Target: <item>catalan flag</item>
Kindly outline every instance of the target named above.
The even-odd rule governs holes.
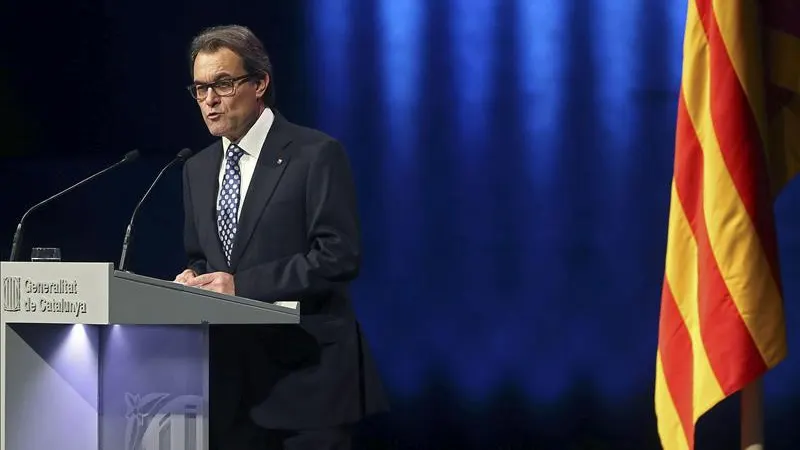
[[[656,364],[655,403],[660,440],[665,450],[694,449],[694,432],[697,419],[726,397],[738,391],[778,364],[787,354],[782,294],[773,208],[774,198],[800,169],[800,2],[793,0],[688,0],[684,40],[682,80],[679,98],[664,283],[662,293]]]

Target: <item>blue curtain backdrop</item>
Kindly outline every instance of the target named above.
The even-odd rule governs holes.
[[[52,54],[37,59],[39,45],[28,41],[4,49],[15,63],[0,79],[6,98],[2,107],[5,145],[0,185],[5,189],[2,236],[10,236],[24,208],[112,161],[131,148],[143,148],[144,161],[56,203],[32,218],[23,255],[34,245],[58,244],[68,259],[116,261],[129,212],[160,166],[182,147],[201,148],[211,141],[184,87],[189,81],[185,52],[191,36],[207,25],[236,22],[247,25],[263,38],[275,64],[279,109],[290,119],[339,137],[349,151],[358,185],[364,243],[364,270],[353,288],[356,307],[393,400],[394,415],[364,432],[373,449],[392,441],[396,448],[658,448],[652,395],[686,2],[661,0],[313,0],[302,2],[198,2],[187,9],[150,0],[123,2],[84,0],[75,5],[61,4],[56,12],[81,27],[47,19],[45,27]],[[776,204],[791,356],[766,377],[769,448],[788,448],[800,437],[790,418],[798,409],[800,369],[797,301],[800,296],[800,190],[794,182]],[[133,270],[169,279],[182,267],[180,177],[171,171],[140,213],[133,249]],[[705,427],[707,449],[737,446],[737,413],[734,402]],[[38,14],[34,6],[17,3],[6,16],[6,43],[25,31],[20,23]],[[61,97],[41,88],[56,80]]]
[[[364,278],[358,286],[359,308],[368,320],[366,325],[381,356],[390,362],[390,385],[408,395],[418,392],[430,371],[443,371],[463,395],[481,401],[505,380],[521,384],[531,401],[550,401],[562,395],[581,377],[589,377],[603,396],[612,399],[652,385],[664,253],[686,2],[488,0],[432,2],[422,0],[338,1],[318,0],[309,8],[310,58],[314,79],[316,124],[347,142],[357,167],[365,221],[367,257]],[[785,389],[799,373],[794,366],[779,368],[766,387],[773,394]],[[781,243],[793,244],[792,212],[798,205],[781,208]],[[792,276],[797,257],[783,251],[788,297],[797,292]]]

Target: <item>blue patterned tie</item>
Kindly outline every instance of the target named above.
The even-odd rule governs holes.
[[[228,265],[230,265],[231,253],[237,228],[240,197],[241,178],[239,161],[245,152],[235,144],[231,143],[226,153],[226,162],[225,173],[223,178],[217,206],[217,219],[218,231]]]

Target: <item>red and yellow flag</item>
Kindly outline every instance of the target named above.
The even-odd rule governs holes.
[[[694,426],[701,415],[778,364],[786,355],[786,340],[776,234],[773,217],[773,201],[785,184],[800,170],[800,1],[790,0],[689,0],[684,39],[684,57],[678,112],[665,270],[661,303],[655,385],[655,405],[661,442],[665,450],[694,449]]]

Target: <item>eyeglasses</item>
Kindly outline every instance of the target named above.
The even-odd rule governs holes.
[[[246,74],[235,78],[231,78],[221,79],[212,83],[200,84],[193,84],[186,87],[192,97],[196,100],[201,101],[207,97],[210,87],[217,96],[230,96],[235,95],[236,89],[240,81],[251,79],[253,74]]]

